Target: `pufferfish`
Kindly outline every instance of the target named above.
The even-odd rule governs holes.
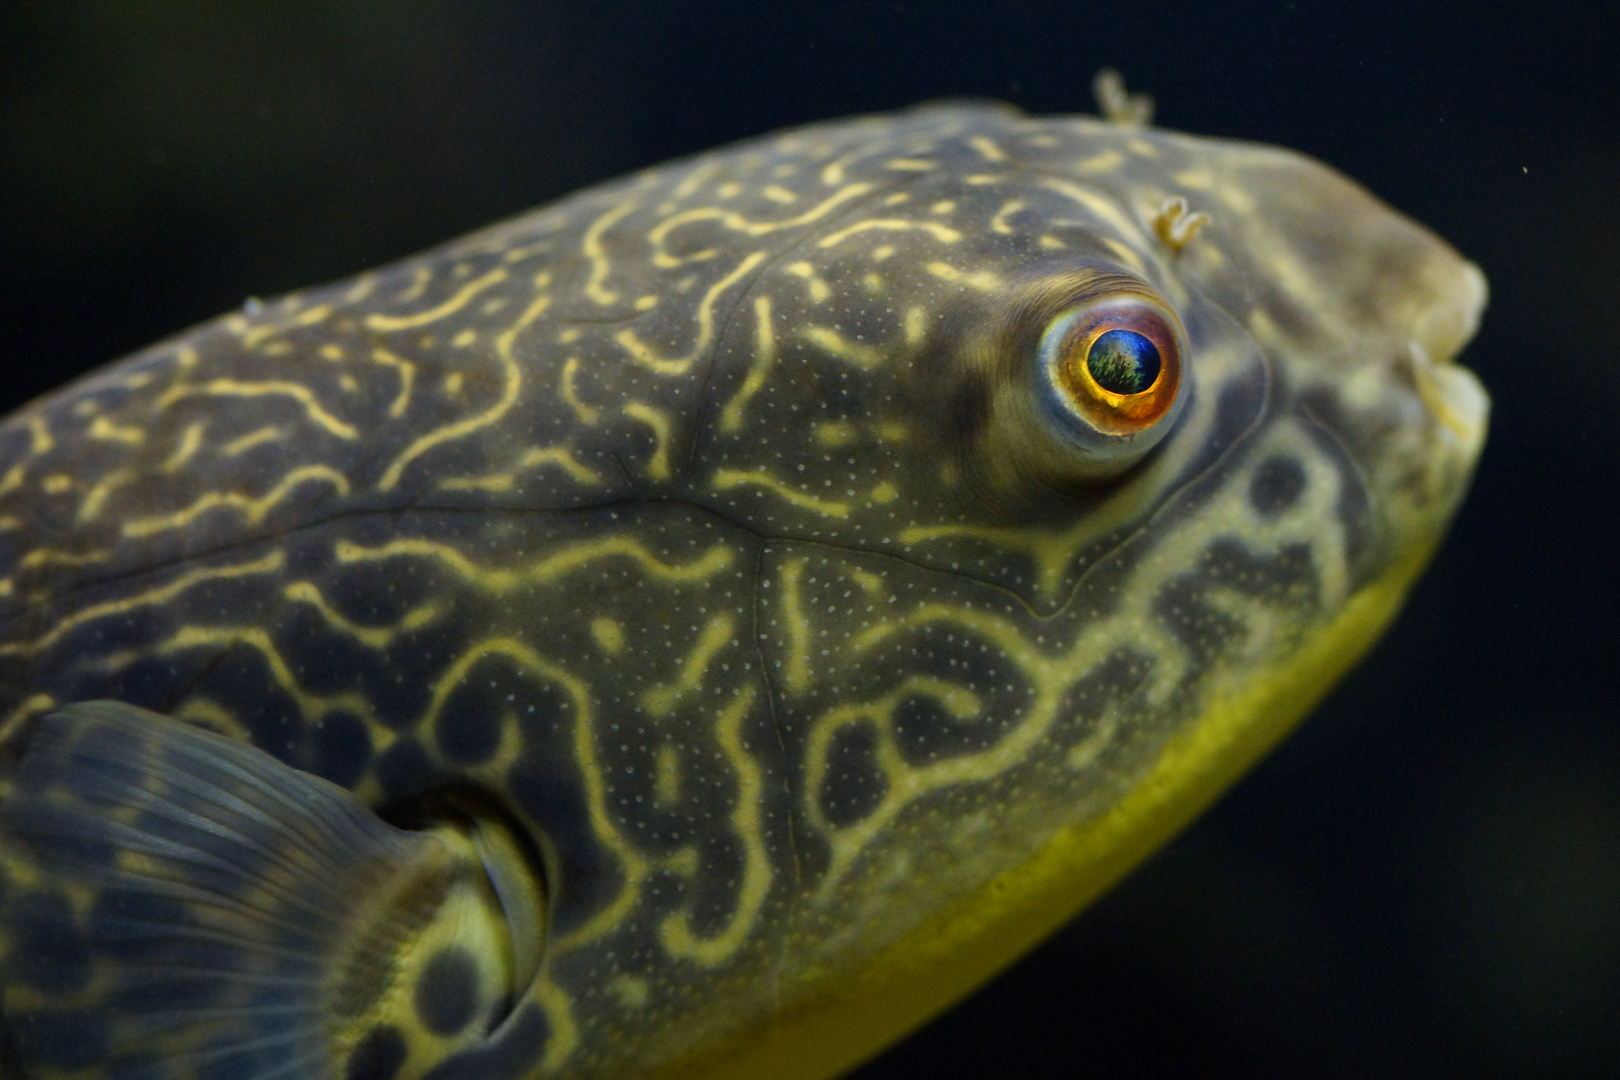
[[[1445,243],[1324,165],[1289,151],[1155,130],[1135,100],[1104,79],[1104,117],[1031,118],[1004,106],[954,103],[796,128],[609,182],[394,265],[223,315],[28,404],[0,428],[0,1068],[17,1080],[455,1080],[830,1077],[957,999],[1075,912],[1196,813],[1312,705],[1387,625],[1459,505],[1483,442],[1488,398],[1455,357],[1477,327],[1486,281]]]

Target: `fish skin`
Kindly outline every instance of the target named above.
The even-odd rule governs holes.
[[[1301,715],[1386,624],[1461,500],[1483,439],[1487,400],[1454,357],[1476,329],[1485,280],[1443,242],[1328,168],[1291,152],[1079,117],[1029,118],[1003,106],[950,104],[795,129],[610,182],[389,267],[222,316],[69,385],[0,423],[0,746],[22,760],[39,719],[72,702],[118,700],[226,735],[392,814],[454,788],[480,794],[474,819],[519,839],[490,888],[528,871],[546,899],[537,971],[488,1040],[444,1059],[478,1080],[509,1076],[832,1075],[961,995],[1141,858]],[[1159,444],[1104,474],[1077,469],[1035,405],[1033,357],[1047,320],[1110,273],[1142,283],[1185,329],[1185,387]],[[57,993],[28,956],[86,935],[95,890],[3,834],[6,1023],[51,1034],[18,1051],[37,1080],[83,1066],[119,1078],[118,959],[97,956],[82,985]],[[421,1076],[437,1051],[346,1032],[310,1076],[369,1069]]]

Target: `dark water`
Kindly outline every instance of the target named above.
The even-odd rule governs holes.
[[[987,1077],[1620,1076],[1620,550],[1620,211],[1620,5],[1601,3],[1442,7],[1314,2],[1257,4],[821,3],[774,15],[776,5],[282,2],[260,5],[12,3],[0,7],[0,404],[5,410],[76,373],[254,296],[346,275],[621,171],[790,123],[954,94],[1000,96],[1035,112],[1088,110],[1090,74],[1109,62],[1158,96],[1165,126],[1289,145],[1328,160],[1440,232],[1487,270],[1494,302],[1466,359],[1495,395],[1494,425],[1474,494],[1400,624],[1306,726],[1194,828],[1063,933],[972,1000],[857,1074],[863,1079]]]

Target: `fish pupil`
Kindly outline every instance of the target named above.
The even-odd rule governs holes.
[[[1087,367],[1093,379],[1106,390],[1120,395],[1135,395],[1148,390],[1157,380],[1161,367],[1160,353],[1153,342],[1145,336],[1130,330],[1114,329],[1103,333],[1094,340],[1087,354]]]

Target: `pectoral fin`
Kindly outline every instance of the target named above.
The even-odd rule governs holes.
[[[30,1080],[81,1074],[130,1080],[230,1077],[234,1080],[409,1080],[483,1040],[522,987],[514,967],[505,912],[481,860],[477,824],[451,818],[418,833],[392,827],[342,788],[291,768],[259,750],[127,705],[101,702],[69,706],[37,721],[0,791],[0,932],[6,940],[0,972],[9,1053]]]

